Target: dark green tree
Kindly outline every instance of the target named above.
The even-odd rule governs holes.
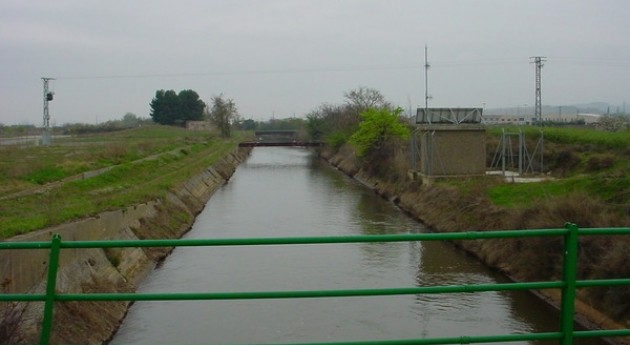
[[[181,90],[178,95],[179,104],[181,115],[181,119],[183,122],[190,121],[196,121],[203,120],[204,116],[204,110],[206,106],[204,102],[200,99],[198,94],[192,90]]]
[[[161,124],[170,125],[174,124],[178,116],[177,112],[178,106],[178,97],[174,90],[158,90],[150,103],[151,111],[150,115],[154,122]]]
[[[204,115],[205,103],[200,99],[198,94],[192,90],[181,90],[178,95],[174,90],[157,90],[155,96],[150,103],[151,111],[150,115],[154,122],[167,125],[179,124],[183,124],[187,121],[191,121],[202,120]]]
[[[241,129],[244,130],[256,130],[257,128],[257,122],[252,119],[246,119],[248,120],[244,120],[242,123]]]

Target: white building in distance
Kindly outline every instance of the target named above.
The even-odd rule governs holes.
[[[542,116],[542,120],[545,122],[568,123],[574,123],[582,121],[587,125],[598,123],[602,115],[598,114],[582,113],[569,115],[547,114]],[[533,115],[484,115],[482,118],[482,123],[490,125],[512,124],[521,125],[530,125],[536,122],[536,120]]]

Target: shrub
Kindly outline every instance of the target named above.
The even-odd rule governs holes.
[[[384,148],[387,144],[400,139],[407,139],[410,135],[409,130],[405,125],[399,122],[399,116],[402,112],[401,107],[392,112],[386,109],[372,109],[365,110],[361,114],[362,121],[359,124],[358,130],[350,137],[349,141],[357,150],[357,155],[361,157],[374,150],[378,150]]]
[[[627,263],[630,258],[627,248],[630,243],[630,238],[623,236],[607,243],[605,248],[600,248],[601,255],[597,261],[593,263],[591,268],[592,274],[591,279],[606,279],[627,277],[630,273],[630,267]],[[616,287],[614,288],[606,287],[604,288],[594,288],[588,290],[591,302],[602,307],[611,312],[613,317],[620,319],[627,318],[630,314],[630,287]]]
[[[586,163],[586,170],[590,172],[598,171],[610,168],[614,165],[616,161],[616,157],[611,154],[599,154],[601,155],[596,155],[589,157]]]
[[[346,142],[347,138],[345,134],[341,132],[334,132],[326,137],[325,141],[327,145],[335,149],[336,150],[340,149]]]
[[[568,174],[578,166],[579,166],[581,161],[579,156],[575,154],[572,150],[561,150],[555,157],[551,157],[548,161],[549,167],[551,170],[555,170],[557,174],[563,176]]]

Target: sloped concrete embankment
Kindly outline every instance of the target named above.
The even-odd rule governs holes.
[[[95,217],[53,227],[12,238],[7,241],[50,241],[53,234],[60,234],[63,240],[155,239],[178,238],[190,229],[196,215],[201,211],[213,192],[227,182],[239,164],[246,159],[251,149],[240,148],[188,181],[179,191],[168,194],[166,198],[114,211],[102,213]],[[114,248],[110,249],[65,249],[61,251],[57,284],[57,293],[122,292],[132,292],[162,258],[170,252],[171,248]],[[111,337],[126,314],[129,302],[68,302],[55,304],[53,330],[51,344],[101,344]],[[43,293],[45,289],[49,250],[0,250],[0,292],[5,293]],[[43,302],[11,303],[0,303],[0,344],[38,344],[43,314]]]
[[[360,182],[384,198],[396,203],[400,208],[435,232],[455,232],[459,231],[513,228],[511,221],[515,215],[473,195],[463,195],[453,188],[419,185],[414,183],[383,180],[366,172],[350,147],[344,146],[337,152],[327,149],[322,149],[319,156],[344,173]],[[522,253],[522,248],[516,248],[514,243],[523,245],[522,241],[494,240],[494,244],[489,241],[455,241],[454,244],[488,266],[505,274],[515,281],[542,280],[527,273],[532,271],[531,266],[550,266],[547,261],[555,260],[551,255],[537,255],[534,263],[530,257]],[[616,329],[625,328],[629,326],[614,319],[579,298],[576,302],[575,318],[582,326],[592,329]],[[537,295],[552,306],[559,307],[560,297],[558,290],[537,291]],[[623,337],[608,341],[614,344],[630,344],[630,338]],[[499,246],[496,241],[502,241]]]

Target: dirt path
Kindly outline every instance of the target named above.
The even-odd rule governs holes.
[[[62,180],[51,182],[44,185],[28,189],[0,197],[0,201],[9,200],[21,197],[37,194],[43,194],[53,189],[58,188],[69,182],[86,179],[98,176],[111,170],[120,165],[119,164],[88,171],[62,179]],[[189,148],[189,146],[184,146],[169,151],[151,155],[128,163],[135,164],[146,161],[158,159],[159,157],[170,154],[176,154],[182,150]]]

